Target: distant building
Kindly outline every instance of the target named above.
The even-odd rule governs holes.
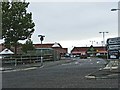
[[[68,48],[62,48],[62,46],[58,43],[49,43],[45,44],[41,44],[43,45],[39,44],[34,44],[32,45],[36,48],[35,49],[45,48],[43,49],[52,49],[60,53],[61,56],[64,56],[67,52],[68,54]],[[22,52],[21,48],[23,47],[19,46],[18,45],[17,52],[19,54],[23,53]],[[0,44],[0,52],[6,48],[3,44]],[[14,53],[14,47],[11,47],[11,49]]]
[[[43,48],[49,48],[54,50],[60,53],[61,56],[64,56],[67,52],[68,54],[68,48],[62,48],[62,46],[58,43],[49,43],[47,44],[41,44],[43,45],[39,44],[34,44],[34,46],[36,49],[40,48],[38,49]]]
[[[92,45],[89,47],[75,47],[71,50],[71,54],[74,55],[80,55],[78,56],[85,55],[92,56],[99,55],[103,55],[107,54],[106,48],[102,46],[98,46],[94,47]]]
[[[22,54],[22,49],[21,45],[18,45],[17,48],[17,54]],[[0,45],[0,52],[5,49],[6,49],[6,48],[3,43],[1,44]],[[12,46],[13,47],[9,48],[12,52],[15,52],[15,48]]]
[[[47,44],[41,44],[43,45],[39,44],[33,44],[33,45],[35,48],[35,50],[29,51],[26,52],[28,53],[24,53],[22,50],[22,46],[19,45],[17,48],[17,54],[20,55],[22,54],[23,55],[40,56],[44,58],[44,60],[60,60],[62,56],[63,58],[66,54],[67,52],[68,54],[68,49],[66,48],[62,48],[62,46],[58,43],[49,43]],[[3,44],[0,44],[0,52],[6,48]],[[12,48],[11,46],[10,50],[14,52],[15,51],[13,46]]]

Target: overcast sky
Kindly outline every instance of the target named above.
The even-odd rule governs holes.
[[[70,48],[74,46],[82,46],[91,45],[91,41],[96,40],[94,41],[98,42],[98,45],[101,45],[102,38],[102,34],[99,34],[100,31],[103,32],[105,31],[110,32],[104,36],[107,38],[105,39],[118,36],[118,12],[111,12],[111,8],[118,8],[118,2],[94,2],[96,1],[88,2],[45,2],[39,2],[35,1],[37,2],[32,2],[29,4],[28,11],[33,13],[33,20],[35,23],[35,31],[33,35],[32,34],[32,39],[34,43],[40,43],[40,41],[38,37],[39,34],[45,35],[45,41],[44,39],[43,43],[52,43],[57,42],[61,44],[64,48]]]

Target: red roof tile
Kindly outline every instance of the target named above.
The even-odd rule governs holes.
[[[74,47],[71,51],[71,53],[76,52],[85,52],[91,47]],[[106,51],[104,46],[103,48],[102,46],[100,47],[101,46],[97,47],[92,47],[94,48],[100,52],[105,51]]]

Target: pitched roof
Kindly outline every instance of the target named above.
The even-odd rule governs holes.
[[[71,52],[72,52],[75,51],[73,52],[82,51],[87,51],[89,47],[74,47]]]
[[[37,48],[52,48],[52,46],[56,43],[50,43],[46,44],[41,44],[43,45],[39,44],[34,44],[34,47]],[[58,44],[62,49],[62,47],[58,42]]]
[[[7,49],[5,49],[1,52],[0,53],[1,54],[14,54],[12,51],[6,48]]]
[[[71,53],[74,52],[85,52],[91,47],[74,47],[71,51]],[[95,46],[97,47],[92,47],[95,49],[99,51],[106,51],[105,48],[106,47],[100,46]]]

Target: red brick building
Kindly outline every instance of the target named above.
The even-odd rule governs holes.
[[[41,44],[43,45],[39,44],[34,44],[34,46],[36,49],[39,48],[51,48],[59,52],[61,56],[64,56],[67,52],[68,54],[68,48],[62,48],[62,46],[58,43],[50,43],[46,44]]]
[[[43,45],[39,44],[36,44],[32,45],[36,48],[35,49],[41,48],[45,48],[48,49],[46,48],[50,49],[50,48],[55,50],[61,54],[59,55],[66,55],[64,54],[68,53],[68,48],[62,48],[62,46],[58,43],[49,43],[45,44],[41,44]],[[18,45],[17,52],[19,54],[21,54],[22,50],[20,49],[23,47],[19,46]],[[0,44],[0,52],[4,49],[5,49],[4,45],[2,44]],[[11,49],[14,53],[14,47],[11,47]]]
[[[71,54],[74,55],[89,55],[87,54],[92,55],[90,54],[96,55],[100,55],[107,54],[106,48],[102,46],[97,46],[95,47],[92,46],[88,47],[75,47],[71,50]]]

